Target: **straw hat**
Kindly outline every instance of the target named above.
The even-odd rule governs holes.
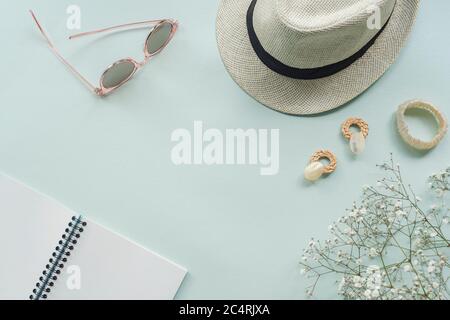
[[[221,0],[217,23],[217,40],[222,59],[232,78],[250,95],[263,104],[280,112],[298,115],[315,114],[331,110],[344,104],[359,95],[379,79],[396,59],[408,36],[414,23],[420,0]]]

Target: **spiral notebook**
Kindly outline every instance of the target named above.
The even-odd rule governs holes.
[[[169,300],[173,299],[186,274],[186,270],[172,262],[127,240],[80,215],[75,214],[58,203],[9,178],[0,175],[0,214],[2,230],[0,234],[0,299],[26,299],[87,300],[100,299],[104,300],[137,299]]]

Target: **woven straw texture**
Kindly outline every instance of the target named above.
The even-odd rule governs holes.
[[[433,104],[426,102],[418,100],[412,100],[406,102],[400,106],[397,112],[397,124],[399,132],[404,141],[409,145],[415,149],[424,151],[433,149],[440,143],[447,133],[448,129],[448,124],[446,119],[444,115]],[[409,110],[413,110],[411,109],[423,110],[430,113],[434,117],[439,128],[438,132],[434,138],[430,141],[424,141],[420,139],[416,138],[411,135],[405,117],[405,113]]]
[[[320,150],[316,152],[315,152],[311,158],[310,159],[310,163],[315,162],[317,162],[323,159],[327,159],[330,163],[325,167],[323,172],[327,174],[333,173],[336,170],[337,166],[337,159],[336,157],[331,151],[327,150]]]
[[[351,117],[344,122],[341,127],[343,135],[346,139],[350,140],[352,136],[351,127],[354,126],[358,127],[359,129],[362,133],[365,138],[367,138],[369,134],[369,127],[368,123],[364,120],[360,118]]]
[[[382,34],[364,56],[346,69],[330,77],[314,80],[296,80],[278,74],[268,68],[259,60],[250,43],[246,25],[246,16],[251,0],[221,0],[217,21],[217,41],[222,60],[231,76],[239,86],[251,96],[263,104],[273,109],[287,114],[300,115],[316,114],[328,111],[343,105],[363,92],[379,79],[396,59],[408,36],[414,23],[420,0],[397,0],[391,18]],[[296,0],[300,2],[305,0]]]
[[[283,63],[289,66],[299,68],[312,68],[321,67],[341,61],[349,57],[359,50],[379,32],[377,28],[368,29],[368,22],[374,13],[373,9],[376,3],[380,11],[381,25],[385,25],[392,12],[397,0],[321,0],[319,5],[317,0],[285,0],[281,1],[267,0],[258,0],[255,9],[253,18],[255,31],[262,45],[266,51]]]

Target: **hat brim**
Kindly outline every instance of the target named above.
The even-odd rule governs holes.
[[[220,53],[225,66],[233,79],[241,88],[258,101],[268,107],[283,113],[298,115],[307,115],[316,114],[332,110],[345,104],[365,91],[384,74],[397,58],[409,35],[416,18],[420,0],[397,0],[394,11],[384,31],[364,56],[347,68],[331,76],[315,80],[299,80],[280,75],[267,67],[261,62],[254,51],[249,39],[246,23],[246,15],[252,0],[221,0],[216,27],[217,40]]]

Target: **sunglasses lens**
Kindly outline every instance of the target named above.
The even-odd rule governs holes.
[[[128,61],[124,61],[115,64],[105,72],[102,79],[102,83],[103,87],[108,89],[116,87],[120,85],[126,81],[134,72],[136,67],[133,62]]]
[[[154,54],[164,47],[169,39],[173,28],[172,24],[168,22],[163,22],[165,23],[160,24],[157,28],[153,30],[149,37],[147,41],[147,50],[149,54]]]

